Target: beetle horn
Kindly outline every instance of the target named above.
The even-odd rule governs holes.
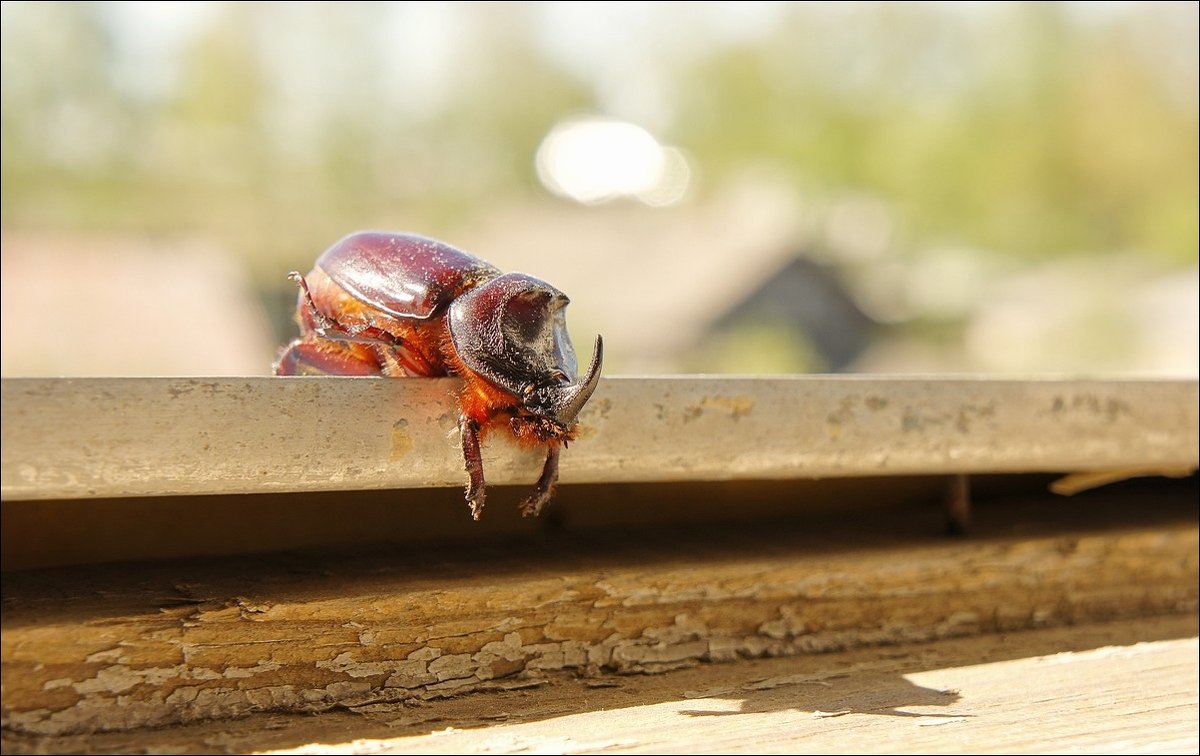
[[[603,344],[602,337],[597,334],[592,360],[585,379],[579,383],[565,389],[560,407],[557,413],[559,421],[568,424],[573,422],[596,388],[599,381],[603,359]]]

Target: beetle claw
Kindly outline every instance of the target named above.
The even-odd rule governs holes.
[[[479,521],[482,516],[484,505],[484,497],[482,492],[477,492],[473,498],[468,493],[468,502],[471,512],[471,516],[474,521]]]
[[[560,452],[559,445],[551,444],[548,450],[542,473],[538,480],[533,493],[522,501],[518,508],[523,517],[538,516],[547,502],[553,497],[557,483]]]
[[[522,517],[538,517],[545,506],[553,496],[555,488],[551,487],[550,489],[543,491],[540,488],[521,502],[519,506],[519,511]]]

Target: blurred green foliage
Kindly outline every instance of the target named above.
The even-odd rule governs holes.
[[[755,158],[819,186],[868,189],[895,202],[911,237],[987,248],[1027,256],[1137,249],[1178,262],[1195,259],[1197,234],[1197,138],[1195,13],[1171,7],[1130,8],[1121,23],[1071,22],[1063,6],[1047,3],[1004,6],[982,20],[929,5],[885,4],[838,16],[814,15],[795,7],[767,39],[702,60],[679,89],[685,104],[679,140],[699,155],[707,170],[729,169]]]
[[[105,3],[5,3],[3,12],[2,161],[0,201],[5,229],[72,229],[156,233],[199,232],[223,242],[273,277],[283,250],[312,247],[356,227],[408,225],[440,234],[498,199],[543,198],[531,159],[544,133],[566,114],[613,111],[613,82],[555,51],[555,28],[540,5],[221,4],[205,9],[177,51],[138,54],[125,8]],[[766,20],[754,33],[721,34],[730,8],[658,5],[633,19],[606,67],[628,69],[628,82],[656,85],[641,93],[647,125],[689,153],[702,176],[701,195],[750,170],[763,172],[818,196],[860,191],[886,199],[900,220],[901,250],[936,244],[964,245],[1022,258],[1135,251],[1174,267],[1197,258],[1197,16],[1195,4],[1126,4],[1110,10],[1050,3],[940,5],[871,3],[833,6],[794,4],[755,7]],[[620,116],[638,118],[636,103]]]

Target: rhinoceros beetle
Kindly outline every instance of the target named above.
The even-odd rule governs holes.
[[[578,379],[576,355],[565,326],[566,295],[541,280],[521,273],[504,273],[487,262],[442,242],[409,233],[360,232],[347,235],[323,253],[307,277],[293,271],[289,276],[300,286],[296,316],[302,335],[284,348],[273,370],[278,375],[336,374],[399,377],[460,376],[463,380],[458,424],[468,481],[466,496],[473,519],[480,519],[486,498],[480,442],[489,429],[503,428],[522,445],[547,447],[546,461],[534,491],[519,505],[523,516],[537,515],[553,494],[557,482],[560,448],[576,437],[576,417],[598,385],[603,357],[603,339],[597,335],[591,364],[585,376]]]

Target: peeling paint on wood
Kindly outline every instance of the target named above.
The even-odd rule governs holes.
[[[268,713],[183,726],[53,737],[3,731],[3,753],[225,753],[352,754],[463,753],[794,753],[853,752],[922,753],[1195,753],[1197,749],[1197,617],[1185,614],[961,638],[932,643],[858,649],[818,656],[745,660],[737,664],[705,665],[661,675],[578,679],[563,672],[532,688],[418,702],[376,703],[309,716]]]
[[[519,550],[444,563],[426,552],[427,563],[378,556],[340,559],[282,557],[203,567],[108,568],[105,579],[89,577],[96,568],[57,572],[50,584],[70,587],[58,595],[37,575],[7,574],[4,582],[3,727],[13,731],[49,735],[167,725],[265,711],[311,712],[538,684],[553,674],[655,673],[706,662],[801,654],[1115,618],[1197,611],[1198,539],[1194,522],[1189,526],[1127,528],[1030,537],[948,542],[822,550],[803,531],[717,559],[707,546],[691,557],[677,542],[666,557],[647,559],[652,543],[630,553],[619,539],[532,555]],[[187,603],[178,602],[179,572],[187,572]],[[785,679],[763,685],[812,683]]]

